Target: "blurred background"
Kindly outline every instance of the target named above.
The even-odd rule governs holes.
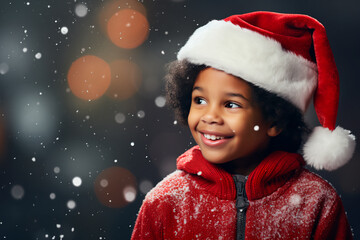
[[[165,176],[176,169],[176,157],[194,144],[187,128],[178,124],[171,111],[165,107],[164,84],[165,64],[176,59],[176,53],[195,29],[213,19],[221,19],[233,14],[262,10],[308,14],[316,18],[325,25],[340,73],[341,85],[338,124],[353,131],[354,135],[360,136],[359,120],[360,84],[358,71],[360,64],[360,13],[360,3],[354,0],[276,1],[261,0],[257,1],[161,0],[71,0],[1,0],[0,7],[0,239],[129,239],[140,207],[145,194]],[[360,236],[360,167],[359,145],[351,162],[334,172],[316,172],[331,182],[341,196],[351,225],[356,237]],[[311,127],[319,124],[315,115],[311,109],[305,118]]]

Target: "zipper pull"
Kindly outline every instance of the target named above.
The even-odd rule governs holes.
[[[236,175],[234,177],[237,192],[236,203],[236,208],[241,212],[249,206],[249,204],[247,200],[245,188],[247,177]]]

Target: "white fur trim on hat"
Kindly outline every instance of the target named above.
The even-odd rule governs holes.
[[[354,152],[355,148],[355,136],[351,134],[351,132],[342,128],[338,126],[335,130],[331,131],[329,129],[321,127],[315,127],[312,133],[307,141],[304,145],[304,158],[308,164],[318,170],[325,169],[329,171],[334,170],[342,166],[348,162],[352,156]]]
[[[178,60],[186,60],[195,64],[203,64],[221,70],[250,82],[282,97],[291,102],[305,113],[314,90],[317,84],[317,65],[300,56],[286,50],[282,48],[281,44],[275,40],[264,36],[258,33],[222,20],[213,20],[204,26],[197,29],[187,42],[180,50],[178,54]]]

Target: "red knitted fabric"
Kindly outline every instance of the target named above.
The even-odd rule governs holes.
[[[249,175],[248,180],[246,186],[246,190],[249,200],[255,200],[261,198],[270,194],[286,183],[295,172],[295,171],[305,164],[304,160],[300,155],[292,153],[278,151],[273,153],[263,160],[255,170]]]
[[[318,176],[302,168],[303,161],[300,155],[281,152],[275,152],[262,161],[256,169],[249,175],[246,189],[250,204],[246,213],[246,222],[245,239],[314,239],[318,240],[329,239],[353,239],[352,234],[340,198],[329,184]],[[230,174],[205,160],[198,147],[194,147],[178,158],[178,170],[168,176],[147,194],[139,213],[133,232],[132,239],[230,239],[235,239],[236,227],[235,185]]]
[[[199,146],[195,146],[187,152],[192,154],[184,154],[180,156],[177,160],[177,168],[184,171],[189,173],[194,174],[201,176],[198,180],[198,184],[207,191],[221,199],[234,200],[236,195],[236,191],[232,176],[223,169],[214,167],[214,165],[210,163],[202,156]]]
[[[249,200],[254,200],[269,195],[281,186],[289,179],[296,169],[298,169],[305,164],[303,158],[297,154],[277,151],[271,154],[259,164],[259,165],[249,176],[246,185],[246,192]],[[220,168],[215,167],[205,159],[204,159],[197,145],[190,150],[192,154],[185,154],[179,157],[177,161],[177,166],[179,170],[183,170],[189,173],[201,175],[203,178],[199,179],[199,184],[205,189],[218,197],[222,199],[234,199],[236,192],[232,177],[229,173]],[[198,159],[195,161],[192,159]]]

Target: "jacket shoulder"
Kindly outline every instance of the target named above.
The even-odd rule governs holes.
[[[177,170],[170,174],[161,181],[150,191],[148,193],[145,197],[144,201],[148,203],[156,202],[173,201],[180,200],[184,198],[184,196],[190,192],[191,184],[192,180],[190,175],[180,170]]]
[[[307,196],[307,207],[303,206],[302,210],[304,211],[309,210],[309,212],[314,213],[313,216],[317,215],[316,220],[315,218],[317,228],[313,231],[313,239],[353,239],[351,229],[347,219],[345,211],[340,197],[332,185],[320,176],[305,169],[299,178],[300,182],[298,187],[303,188]]]
[[[304,169],[300,174],[298,178],[293,183],[291,188],[293,191],[297,191],[302,193],[302,195],[309,197],[309,200],[324,202],[334,202],[340,199],[334,187],[327,181],[320,176],[306,169]]]

